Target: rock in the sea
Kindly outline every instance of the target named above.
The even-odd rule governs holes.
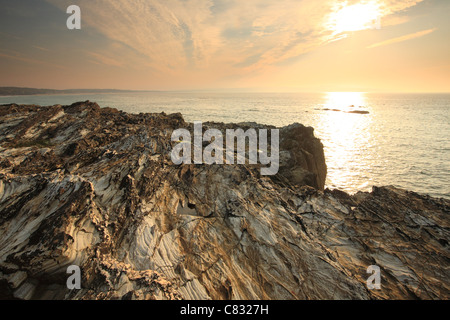
[[[351,111],[346,111],[346,113],[355,114],[370,114],[370,112],[365,110],[353,110]]]
[[[85,102],[72,105],[47,107],[7,105],[0,108],[0,298],[7,299],[450,299],[449,269],[450,202],[443,199],[437,199],[390,187],[374,188],[373,193],[359,193],[353,196],[339,191],[323,190],[326,173],[322,144],[313,136],[313,129],[297,124],[280,129],[281,165],[279,175],[272,177],[261,176],[258,167],[246,165],[175,165],[170,161],[171,133],[176,128],[193,128],[178,114],[129,114],[113,109],[102,109],[94,103]],[[81,267],[81,290],[70,290],[66,287],[67,267],[72,265]],[[381,290],[369,290],[367,268],[375,264],[381,268]],[[234,125],[214,124],[219,130]]]

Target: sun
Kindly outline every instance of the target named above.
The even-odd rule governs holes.
[[[328,24],[328,28],[332,30],[337,34],[348,32],[377,28],[381,12],[379,3],[376,1],[371,1],[369,2],[364,2],[351,5],[347,5],[347,2],[339,5],[334,9],[329,18]]]

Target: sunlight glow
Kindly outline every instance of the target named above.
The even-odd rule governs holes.
[[[378,1],[370,1],[368,2],[364,2],[352,5],[347,5],[348,2],[338,5],[330,16],[328,23],[328,28],[332,30],[335,34],[377,28],[379,28],[379,21],[381,14],[380,6]]]
[[[357,116],[347,113],[347,111],[352,111],[365,104],[365,98],[364,93],[354,92],[330,92],[326,94],[326,101],[324,105],[328,110],[322,119],[328,128],[332,128],[333,136],[333,140],[335,144],[332,150],[328,150],[333,156],[334,161],[341,161],[340,168],[347,161],[351,161],[352,157],[351,153],[355,152],[352,147],[355,145],[355,138],[359,138],[360,134],[359,133],[366,124],[369,117],[365,117]]]
[[[344,111],[348,111],[353,110],[350,108],[359,107],[365,107],[365,100],[364,93],[358,92],[328,92],[326,99],[325,107],[331,109],[338,109]]]
[[[323,105],[327,110],[321,114],[321,123],[326,129],[324,134],[327,140],[334,142],[326,145],[325,146],[325,152],[329,166],[327,186],[333,188],[341,187],[348,184],[354,180],[354,176],[359,175],[370,177],[371,164],[365,161],[365,148],[370,148],[372,138],[369,130],[372,120],[372,115],[365,115],[351,114],[344,111],[357,109],[361,106],[366,106],[367,101],[364,93],[356,92],[328,92],[325,97],[325,102]],[[361,189],[368,186],[360,185]],[[355,159],[360,159],[360,162],[355,162]],[[328,183],[333,180],[333,184]]]

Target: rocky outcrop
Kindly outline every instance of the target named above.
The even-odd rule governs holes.
[[[359,193],[353,196],[337,190],[322,191],[326,175],[323,148],[311,129],[297,124],[280,129],[280,173],[274,177],[261,176],[258,166],[242,165],[175,165],[170,161],[171,133],[176,128],[193,128],[178,114],[129,114],[112,109],[101,109],[96,104],[86,102],[72,105],[47,107],[8,105],[0,107],[0,298],[15,299],[446,299],[450,298],[449,271],[449,200],[436,199],[391,187],[374,188],[373,193]],[[70,264],[80,266],[82,273],[81,290],[70,290],[66,288],[67,268]],[[366,285],[367,269],[371,264],[381,267],[381,290],[369,290]],[[208,123],[205,127],[226,128],[233,125]],[[257,124],[239,124],[242,129]]]
[[[327,108],[322,108],[324,109],[314,109],[317,110],[329,111],[338,112],[342,112],[352,114],[361,114],[363,115],[370,114],[370,112],[366,110],[354,110],[348,109],[350,110],[331,109]],[[349,106],[349,108],[355,108],[355,106],[351,105],[353,106]],[[358,108],[362,108],[364,107],[360,107]]]

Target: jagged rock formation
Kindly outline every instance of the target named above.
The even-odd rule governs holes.
[[[336,190],[323,192],[326,170],[321,143],[313,135],[313,130],[297,124],[280,129],[281,162],[280,174],[274,177],[261,176],[257,166],[203,165],[172,165],[169,154],[173,144],[169,139],[174,128],[193,128],[180,115],[150,114],[131,115],[112,109],[100,109],[96,104],[86,102],[72,105],[47,107],[7,105],[0,108],[0,298],[35,299],[444,299],[450,298],[449,269],[449,200],[436,199],[391,187],[374,188],[373,193],[361,193],[351,196]],[[76,264],[82,269],[82,290],[68,290],[66,268]],[[371,265],[379,265],[382,273],[382,290],[368,290],[366,269]],[[231,125],[208,123],[216,128],[225,128]]]

